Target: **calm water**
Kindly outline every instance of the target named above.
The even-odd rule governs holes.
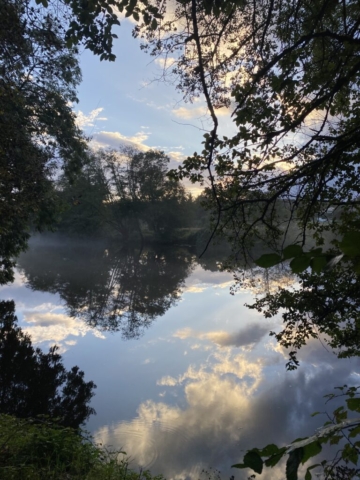
[[[212,251],[200,264],[188,248],[125,250],[99,243],[73,243],[55,238],[50,241],[34,240],[28,252],[20,258],[15,283],[1,289],[1,300],[15,299],[19,324],[32,336],[33,343],[44,349],[55,343],[59,345],[67,368],[77,365],[86,372],[86,380],[92,380],[98,385],[92,405],[98,413],[88,421],[87,427],[101,443],[126,450],[136,465],[151,469],[153,473],[163,473],[167,479],[208,478],[200,471],[211,468],[220,470],[222,478],[246,479],[249,474],[229,467],[240,460],[245,449],[270,443],[282,444],[311,433],[325,421],[321,417],[310,418],[311,412],[325,410],[323,395],[330,393],[335,386],[359,382],[359,360],[339,360],[318,341],[312,340],[300,355],[301,367],[293,373],[285,370],[287,355],[268,334],[270,330],[278,330],[281,324],[279,319],[265,320],[259,313],[249,310],[244,306],[267,289],[290,283],[289,277],[278,270],[267,279],[255,274],[250,282],[234,296],[229,294],[233,276],[216,268],[221,256]],[[285,476],[276,468],[256,478],[280,479]]]

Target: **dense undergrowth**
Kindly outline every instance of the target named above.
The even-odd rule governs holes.
[[[152,476],[149,471],[136,472],[130,468],[125,452],[109,450],[102,446],[94,443],[92,437],[84,432],[62,427],[47,418],[35,419],[19,419],[15,417],[1,414],[0,419],[0,478],[8,480],[118,480],[162,480],[163,476]]]

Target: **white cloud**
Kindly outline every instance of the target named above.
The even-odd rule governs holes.
[[[150,132],[146,131],[146,133],[143,129],[133,135],[134,136],[128,136],[124,135],[119,132],[113,132],[103,131],[96,133],[92,136],[91,144],[95,149],[102,148],[113,148],[117,149],[121,146],[133,147],[141,151],[147,151],[152,148],[148,146],[144,142],[149,138]]]
[[[169,376],[161,378],[158,385],[172,388],[184,383],[183,390],[186,403],[181,407],[177,405],[169,405],[161,401],[147,400],[139,405],[136,418],[116,425],[101,428],[95,435],[95,441],[116,446],[121,445],[130,452],[135,462],[148,469],[158,458],[161,463],[162,472],[166,478],[200,478],[201,468],[208,467],[206,456],[199,456],[199,452],[208,452],[219,451],[219,446],[227,446],[226,450],[231,458],[224,460],[231,466],[231,460],[236,458],[232,448],[236,449],[240,438],[246,438],[247,430],[253,407],[252,394],[261,377],[261,368],[259,364],[254,364],[239,356],[232,358],[218,355],[215,365],[203,365],[199,368],[191,367],[177,379]],[[164,397],[166,390],[161,389],[159,396]],[[193,465],[191,472],[185,470]]]
[[[190,338],[194,338],[202,340],[208,340],[221,347],[244,347],[249,346],[251,348],[262,340],[263,337],[269,333],[271,326],[267,323],[263,325],[255,323],[256,324],[251,324],[235,332],[217,331],[203,332],[199,332],[189,328],[180,329],[173,334],[173,337],[183,340]],[[194,346],[193,348],[199,348],[199,346]]]
[[[170,151],[166,153],[175,161],[179,163],[180,163],[187,157],[183,153],[175,151]]]
[[[98,108],[93,110],[87,115],[85,114],[80,110],[76,112],[75,111],[76,117],[76,123],[79,128],[83,129],[86,127],[92,127],[94,126],[96,121],[105,121],[108,119],[105,117],[99,117],[100,114],[104,109],[101,107]]]
[[[199,117],[203,116],[207,114],[207,108],[203,106],[198,106],[200,107],[191,108],[181,107],[172,110],[172,113],[176,115],[177,117],[185,119],[191,119],[195,117]]]
[[[165,69],[171,68],[176,62],[177,61],[175,57],[167,56],[166,58],[162,58],[160,57],[155,59],[155,64],[157,64],[160,68]]]
[[[30,335],[33,342],[36,343],[46,342],[50,344],[56,344],[62,348],[62,352],[66,350],[66,346],[71,346],[76,344],[76,340],[68,338],[75,335],[75,337],[84,336],[90,331],[95,336],[99,338],[105,338],[100,332],[88,326],[82,321],[78,319],[70,317],[64,314],[48,312],[46,313],[42,313],[38,311],[26,312],[25,310],[24,315],[24,321],[31,326],[24,326],[23,329],[26,333]]]

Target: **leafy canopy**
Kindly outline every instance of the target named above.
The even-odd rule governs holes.
[[[0,191],[0,284],[13,280],[13,258],[26,248],[30,225],[40,229],[53,223],[56,212],[56,200],[52,187],[52,177],[61,167],[70,178],[79,171],[87,156],[87,147],[84,137],[76,125],[71,103],[76,101],[76,87],[80,81],[81,75],[76,56],[76,50],[66,47],[60,18],[54,17],[51,13],[34,6],[29,0],[0,0],[2,27],[0,33],[0,170],[1,174]]]

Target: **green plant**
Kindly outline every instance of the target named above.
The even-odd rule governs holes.
[[[360,450],[360,440],[356,440],[360,433],[360,417],[348,418],[349,412],[360,413],[360,399],[358,391],[360,387],[351,387],[345,386],[335,388],[341,392],[337,394],[329,394],[324,397],[329,401],[341,397],[346,397],[346,406],[337,407],[331,414],[327,412],[315,412],[312,416],[322,414],[326,415],[327,419],[323,426],[313,435],[308,437],[297,439],[287,446],[279,447],[274,444],[270,444],[261,449],[254,448],[247,451],[241,463],[232,466],[240,469],[249,468],[260,475],[265,467],[273,467],[286,457],[286,480],[297,480],[299,467],[304,465],[312,458],[319,455],[322,451],[324,444],[336,448],[336,452],[331,460],[322,459],[315,463],[307,466],[304,479],[311,480],[314,468],[320,470],[326,480],[353,479],[360,478],[360,471],[357,467]]]
[[[149,471],[142,471],[138,473],[131,469],[125,452],[111,450],[94,443],[92,437],[86,432],[63,427],[56,423],[56,420],[48,417],[39,417],[35,419],[21,419],[7,415],[0,415],[0,478],[5,478],[11,480],[126,480],[162,480],[163,476],[152,476]]]

